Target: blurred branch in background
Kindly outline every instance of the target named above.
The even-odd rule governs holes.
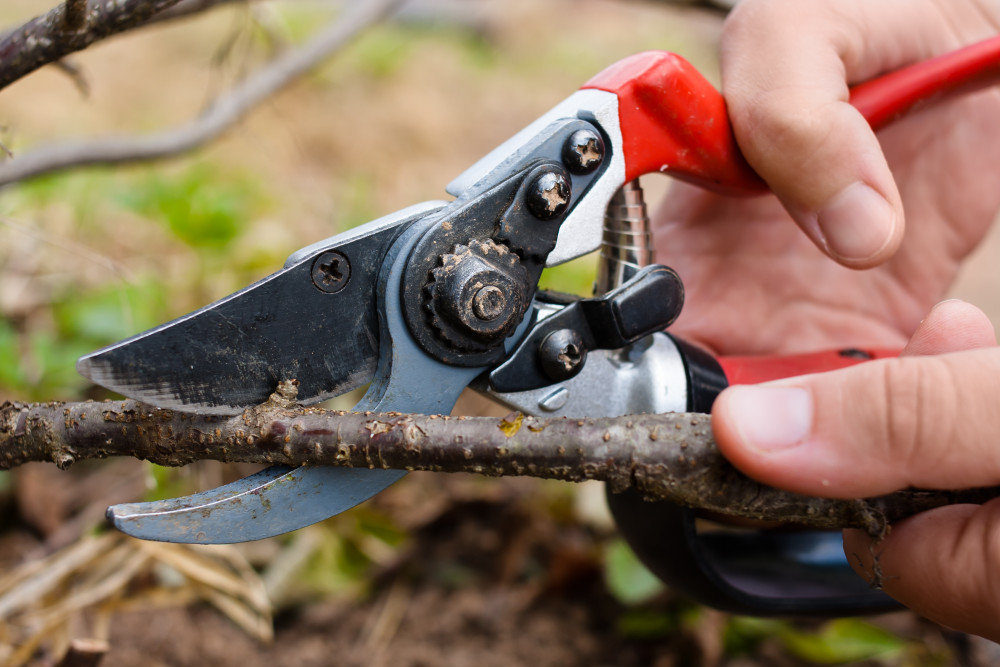
[[[154,160],[174,156],[192,149],[216,137],[260,103],[335,53],[364,30],[387,16],[401,4],[403,0],[371,0],[353,4],[346,15],[320,31],[302,46],[278,56],[242,81],[227,93],[217,98],[201,116],[183,125],[144,136],[124,137],[107,137],[90,140],[73,141],[41,147],[0,164],[0,186],[45,174],[86,165],[107,165]],[[191,11],[217,4],[220,0],[201,0],[190,7]],[[0,67],[0,88],[4,82],[5,69]],[[48,19],[54,21],[63,14],[57,7],[56,18]]]

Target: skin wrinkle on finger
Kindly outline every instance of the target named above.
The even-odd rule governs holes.
[[[940,415],[955,415],[954,395],[958,386],[949,366],[937,357],[921,358],[918,363],[886,363],[882,399],[886,413],[884,442],[891,443],[891,447],[883,451],[884,457],[882,464],[885,470],[896,472],[896,482],[891,484],[900,488],[925,486],[926,465],[935,457],[928,456],[926,443],[955,443],[956,424],[954,419],[942,419]],[[914,470],[920,471],[914,477],[908,473]],[[949,488],[953,485],[946,483],[939,488]]]
[[[848,382],[839,386],[839,397],[824,396],[821,390],[816,397],[817,405],[830,404],[839,398],[843,410],[834,417],[821,416],[814,435],[822,449],[837,452],[830,491],[835,497],[871,496],[906,487],[941,489],[990,485],[1000,478],[1000,466],[975,457],[977,451],[985,458],[992,447],[992,427],[959,418],[971,409],[977,415],[976,393],[967,387],[968,378],[964,377],[969,365],[949,363],[962,358],[974,365],[985,365],[981,352],[961,352],[945,356],[888,360],[873,365],[869,372],[854,373],[859,382]],[[878,388],[878,396],[861,393],[864,386]],[[858,468],[857,461],[868,460],[868,465]],[[860,394],[866,397],[861,405],[857,399]]]
[[[774,382],[767,385],[801,387],[811,392],[815,417],[809,434],[798,445],[777,450],[762,450],[746,440],[736,418],[742,414],[729,400],[739,394],[722,392],[713,411],[713,426],[721,451],[738,467],[751,476],[778,487],[802,493],[834,498],[873,497],[908,487],[935,489],[986,487],[1000,482],[1000,460],[995,454],[995,419],[963,419],[963,415],[994,415],[995,396],[1000,395],[1000,348],[961,351],[933,357],[913,357],[875,361],[838,371]]]

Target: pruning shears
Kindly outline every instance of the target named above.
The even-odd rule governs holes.
[[[265,401],[281,381],[297,379],[299,402],[309,405],[369,385],[355,411],[449,413],[461,391],[469,386],[526,414],[609,417],[645,412],[708,412],[717,394],[729,384],[750,383],[843,367],[893,353],[879,350],[844,349],[784,358],[717,358],[665,331],[680,313],[685,296],[681,278],[669,267],[651,264],[651,242],[638,176],[658,172],[732,196],[760,194],[767,188],[742,157],[734,139],[722,96],[689,63],[674,54],[647,51],[614,64],[463,173],[446,188],[455,199],[415,205],[294,252],[279,271],[203,309],[80,358],[77,370],[97,384],[155,406],[205,414],[235,414]],[[617,523],[640,557],[664,580],[708,604],[740,613],[841,615],[887,609],[893,602],[853,575],[840,548],[839,534],[810,531],[731,530],[701,533],[694,512],[625,493],[607,496]],[[406,474],[398,470],[278,466],[217,489],[178,499],[111,506],[107,515],[118,529],[144,539],[199,543],[228,543],[261,539],[301,528],[346,510],[376,494]],[[932,97],[1000,80],[1000,36],[854,87],[850,100],[877,129]],[[594,298],[568,298],[538,290],[542,269],[601,249]]]

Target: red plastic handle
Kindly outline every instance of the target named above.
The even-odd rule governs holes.
[[[647,173],[662,172],[715,191],[736,195],[760,194],[767,187],[744,159],[735,141],[723,97],[692,65],[679,56],[665,52],[646,52],[629,57],[605,69],[582,87],[615,93],[619,99],[619,118],[624,144],[626,181]],[[919,63],[859,85],[852,90],[850,100],[877,130],[919,105],[931,102],[947,94],[1000,82],[1000,35],[957,51]]]
[[[730,385],[755,384],[768,381],[844,368],[869,360],[899,356],[899,350],[879,349],[861,349],[851,348],[846,349],[785,356],[741,356],[722,357],[717,359]]]

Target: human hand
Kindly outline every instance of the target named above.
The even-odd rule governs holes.
[[[840,0],[745,0],[728,22],[723,41],[723,88],[741,150],[778,196],[744,200],[726,199],[684,186],[676,187],[655,227],[659,261],[675,267],[686,283],[688,306],[672,330],[721,354],[784,354],[842,347],[906,347],[909,358],[864,364],[849,370],[776,383],[778,387],[736,388],[722,393],[713,412],[717,439],[727,456],[750,475],[779,486],[816,495],[855,497],[883,493],[911,485],[945,488],[1000,483],[1000,466],[985,463],[1000,422],[991,403],[1000,386],[1000,358],[988,320],[966,304],[944,303],[917,325],[948,288],[966,255],[980,242],[1000,208],[1000,92],[989,90],[916,113],[874,136],[846,99],[848,85],[996,34],[1000,29],[1000,4],[965,0]],[[1000,541],[988,532],[999,525],[993,504],[933,511],[899,524],[879,548],[886,590],[919,612],[948,625],[1000,639],[993,564],[1000,561]],[[863,536],[847,536],[850,560],[871,566]],[[762,446],[768,438],[789,446],[769,449]]]

